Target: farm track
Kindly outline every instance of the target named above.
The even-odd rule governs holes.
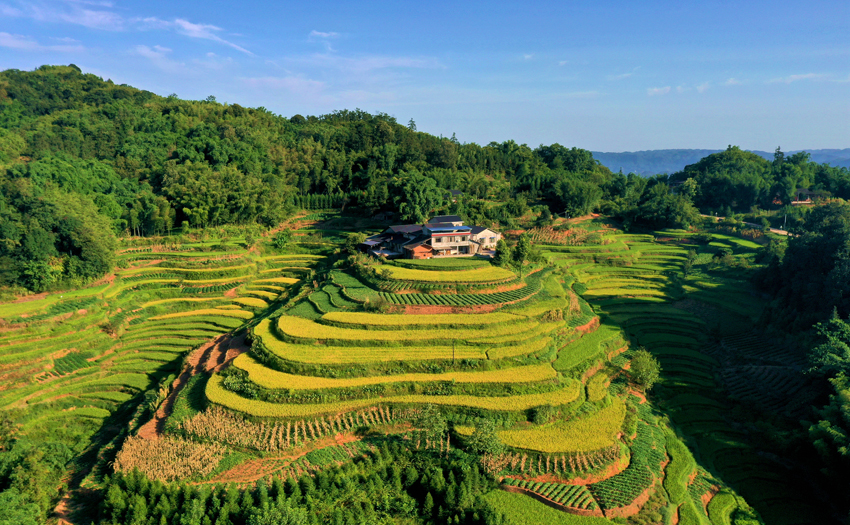
[[[263,478],[270,476],[287,468],[295,461],[312,451],[332,446],[339,446],[358,441],[358,437],[352,434],[338,434],[331,436],[327,436],[313,442],[294,453],[281,456],[275,456],[252,460],[243,463],[214,477],[212,480],[194,483],[198,485],[208,484],[231,483],[242,484],[253,483]]]
[[[182,373],[174,381],[171,386],[171,392],[157,411],[152,419],[146,423],[139,429],[138,436],[150,440],[156,440],[161,437],[167,417],[171,414],[176,399],[191,377],[200,373],[209,373],[219,371],[239,355],[248,351],[248,347],[245,342],[246,332],[236,336],[226,334],[216,337],[197,349],[189,355]]]

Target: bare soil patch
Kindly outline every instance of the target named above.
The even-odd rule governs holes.
[[[171,413],[177,397],[192,376],[204,372],[218,371],[242,353],[247,352],[248,348],[245,341],[245,333],[235,337],[229,334],[222,335],[211,340],[190,354],[185,367],[180,375],[171,385],[171,392],[159,408],[152,419],[140,428],[138,435],[145,439],[155,440],[160,438],[167,418]]]

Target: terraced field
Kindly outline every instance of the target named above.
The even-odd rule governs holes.
[[[554,523],[601,523],[638,514],[647,501],[663,498],[664,512],[684,523],[723,523],[751,502],[778,524],[801,524],[810,503],[778,481],[786,473],[767,457],[760,456],[731,423],[729,402],[719,391],[775,409],[778,400],[752,385],[802,393],[791,372],[802,365],[792,350],[773,352],[751,332],[737,329],[759,315],[760,302],[732,273],[715,276],[699,271],[683,276],[688,249],[711,250],[683,241],[671,244],[655,243],[654,235],[625,235],[606,228],[598,245],[542,245],[551,264],[531,265],[517,273],[474,258],[348,265],[342,257],[297,253],[264,256],[239,248],[204,253],[125,246],[116,276],[83,290],[0,306],[0,315],[6,323],[0,345],[0,408],[26,408],[25,431],[68,425],[122,428],[106,445],[117,448],[131,433],[152,440],[165,435],[157,454],[171,443],[188,451],[215,442],[216,457],[195,481],[209,481],[223,469],[264,459],[268,453],[286,454],[287,476],[301,477],[300,465],[337,465],[353,458],[339,442],[358,452],[362,435],[397,434],[412,447],[444,452],[471,444],[482,420],[491,421],[503,450],[482,456],[482,467],[513,494],[489,495],[496,507],[509,500]],[[651,404],[631,380],[629,359],[640,345],[658,358],[664,371]],[[434,441],[418,418],[435,407],[448,423],[449,433]],[[219,347],[222,334],[247,333],[249,348]],[[714,242],[743,253],[753,249],[745,243],[718,235]],[[106,471],[115,451],[98,458],[92,479]],[[717,318],[744,316],[747,320],[718,329]],[[257,482],[264,473],[238,476],[240,484]],[[311,251],[315,246],[294,244],[292,251]],[[565,511],[556,519],[540,509]],[[157,469],[167,469],[168,462],[156,461]],[[291,459],[309,453],[313,460]]]
[[[71,435],[129,420],[130,426],[88,446],[102,447],[121,442],[128,431],[133,431],[143,422],[147,410],[154,410],[167,394],[179,372],[183,358],[195,348],[226,333],[233,333],[280,297],[296,279],[288,279],[275,289],[268,289],[261,300],[246,292],[261,279],[276,279],[275,275],[257,271],[262,259],[234,246],[226,252],[186,252],[182,246],[156,251],[130,243],[118,253],[119,268],[103,282],[76,291],[44,294],[25,301],[0,305],[0,317],[4,325],[0,345],[0,409],[15,411],[25,409],[21,431],[30,435],[49,435],[58,431]],[[89,475],[94,476],[107,465],[104,458]],[[135,413],[126,408],[138,406],[140,399],[144,401]],[[83,448],[89,440],[80,439]]]
[[[603,318],[603,324],[621,329],[632,344],[646,347],[660,362],[663,371],[658,399],[670,414],[676,428],[692,439],[707,467],[722,475],[724,482],[737,486],[747,501],[761,511],[768,523],[803,524],[806,513],[815,511],[802,490],[796,495],[778,484],[764,481],[790,475],[783,466],[758,456],[731,428],[730,407],[717,392],[722,386],[733,397],[781,412],[780,404],[788,392],[801,392],[804,386],[799,379],[800,362],[793,352],[769,343],[752,331],[751,322],[759,316],[763,305],[747,283],[706,256],[702,260],[709,261],[685,277],[682,270],[689,250],[705,254],[724,247],[746,260],[759,245],[733,237],[714,234],[714,241],[707,246],[688,243],[688,233],[666,234],[660,231],[657,236],[684,240],[666,245],[644,238],[639,240],[620,234],[608,234],[597,247],[551,247],[547,250],[554,263],[576,275],[575,288]],[[694,524],[711,517],[692,492],[699,492],[686,477],[692,474],[696,465],[687,448],[674,438],[668,436],[665,488],[678,505],[681,519]],[[720,514],[729,515],[729,506],[742,502],[727,492]],[[656,474],[633,477],[629,486],[644,486]],[[607,492],[593,488],[601,507],[606,505]],[[788,414],[799,413],[800,404],[787,407]],[[742,356],[754,364],[741,365]]]

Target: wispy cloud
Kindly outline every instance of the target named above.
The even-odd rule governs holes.
[[[226,68],[234,63],[233,59],[230,57],[222,57],[212,52],[208,52],[205,59],[192,59],[193,63],[208,69],[215,70],[221,70]]]
[[[671,86],[667,86],[663,87],[658,87],[648,88],[647,91],[648,96],[652,96],[663,95],[668,94],[671,90]]]
[[[155,66],[163,71],[172,72],[180,71],[184,69],[185,64],[172,60],[168,56],[172,51],[171,49],[157,45],[150,47],[143,45],[138,45],[134,47],[133,53],[148,59]]]
[[[623,80],[631,77],[640,69],[640,65],[632,69],[632,71],[620,74],[609,75],[605,78],[610,81],[614,81]]]
[[[383,56],[344,57],[334,54],[315,54],[307,56],[292,58],[288,59],[293,64],[304,67],[327,69],[336,69],[346,73],[357,74],[369,73],[377,70],[390,69],[438,69],[443,67],[437,59],[428,57]]]
[[[314,38],[325,38],[323,39],[332,38],[337,38],[339,35],[339,33],[333,32],[323,32],[315,30],[312,30],[309,35],[309,37]]]
[[[83,26],[88,28],[115,31],[124,30],[124,19],[118,14],[111,10],[112,4],[108,2],[96,2],[69,0],[49,1],[42,0],[24,1],[19,0],[12,5],[6,4],[0,5],[0,14],[6,17],[23,18],[30,18],[40,22],[61,23],[66,23]]]
[[[564,98],[577,99],[584,99],[595,98],[599,96],[599,92],[595,90],[590,91],[584,91],[565,93],[561,96]]]
[[[125,18],[115,10],[112,2],[96,0],[12,0],[14,5],[0,4],[0,15],[7,17],[17,17],[30,18],[41,22],[64,23],[83,26],[88,28],[112,31],[143,30],[171,30],[188,37],[213,41],[230,47],[248,55],[254,55],[251,51],[221,36],[223,29],[212,24],[195,23],[182,18],[171,20],[164,20],[156,17],[134,18]]]
[[[705,82],[695,87],[697,91],[697,92],[701,94],[705,92],[709,89],[710,85],[709,82]]]
[[[766,82],[770,84],[775,83],[783,83],[788,84],[799,81],[804,80],[808,80],[821,79],[827,76],[826,75],[820,74],[810,73],[805,74],[800,74],[792,75],[785,77],[772,79]]]
[[[196,24],[183,19],[176,19],[173,24],[177,28],[177,32],[189,37],[209,40],[217,42],[231,47],[246,54],[253,56],[254,54],[246,49],[236,44],[222,38],[215,33],[223,30],[217,26],[206,24]]]
[[[527,61],[532,59],[534,58],[534,54],[533,53],[531,54],[523,54],[523,59]]]
[[[558,65],[560,66],[564,66],[570,63],[570,61],[566,60],[561,60],[563,61],[559,61]]]
[[[0,32],[0,47],[10,48],[22,51],[42,52],[46,51],[63,52],[82,52],[85,48],[81,45],[42,45],[32,38],[20,35],[15,35],[3,32]]]
[[[339,33],[333,32],[323,32],[315,30],[312,30],[308,36],[308,42],[320,42],[325,48],[329,52],[333,52],[336,50],[332,47],[331,40],[340,37]]]

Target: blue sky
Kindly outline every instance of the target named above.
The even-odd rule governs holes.
[[[405,124],[413,117],[419,130],[481,144],[511,139],[533,146],[554,143],[600,151],[627,151],[670,148],[724,148],[729,144],[771,151],[779,144],[784,150],[850,147],[850,1],[824,1],[576,2],[430,1],[344,1],[276,2],[73,0],[0,0],[0,68],[29,70],[44,64],[77,64],[86,72],[161,94],[199,100],[213,94],[220,102],[265,107],[284,116],[318,114],[346,108],[389,113]]]

